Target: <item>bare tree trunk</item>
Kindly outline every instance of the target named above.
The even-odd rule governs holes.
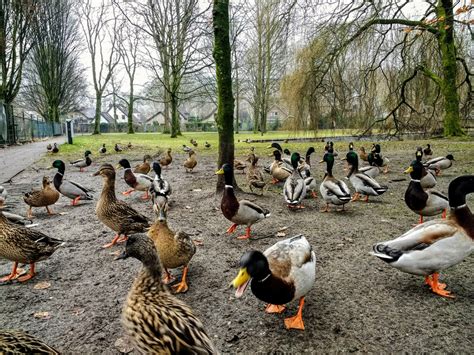
[[[133,112],[134,102],[133,85],[131,85],[131,89],[129,97],[128,108],[127,116],[128,120],[128,134],[134,134],[133,121]]]
[[[102,108],[102,92],[96,92],[96,102],[95,117],[95,121],[93,135],[100,134],[100,123]]]
[[[172,94],[170,95],[171,107],[171,138],[175,138],[179,135],[181,135],[180,128],[180,120],[178,108],[178,97]]]
[[[218,129],[219,139],[219,144],[218,167],[226,163],[233,165],[234,157],[234,145],[233,124],[234,102],[232,91],[232,78],[231,51],[229,39],[229,0],[214,0],[213,17],[214,39],[214,45],[213,54],[216,65],[217,95],[218,107],[216,120]],[[216,189],[218,192],[223,190],[224,186],[224,181],[222,175],[220,175],[217,184]]]

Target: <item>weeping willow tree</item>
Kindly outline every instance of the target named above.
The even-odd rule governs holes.
[[[463,135],[460,122],[462,108],[471,106],[472,98],[471,74],[468,56],[464,56],[469,42],[464,40],[462,30],[468,25],[470,8],[466,5],[454,8],[453,1],[439,0],[432,2],[426,2],[421,15],[415,15],[408,9],[410,2],[387,1],[383,2],[337,2],[324,14],[319,14],[316,35],[301,55],[312,63],[299,60],[299,68],[284,81],[283,92],[291,94],[292,86],[301,89],[308,106],[312,97],[318,100],[323,111],[322,117],[328,110],[331,121],[346,117],[346,125],[365,120],[366,132],[375,127],[392,129],[395,134],[405,130],[429,126],[434,130],[441,129],[446,136]],[[299,125],[308,118],[301,116],[294,120]],[[406,12],[413,14],[409,19],[402,15]],[[294,84],[298,77],[300,85]],[[317,5],[318,1],[312,1],[313,5]],[[443,117],[440,122],[435,117]]]

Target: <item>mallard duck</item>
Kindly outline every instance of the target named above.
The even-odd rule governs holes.
[[[291,175],[292,171],[292,169],[287,168],[281,159],[281,155],[279,151],[275,150],[273,153],[275,159],[271,165],[270,166],[270,174],[271,174],[273,178],[272,180],[272,184],[277,184],[275,183],[283,182]]]
[[[60,353],[40,340],[36,338],[31,335],[18,330],[5,330],[1,329],[0,332],[0,353],[5,354],[38,354],[59,355]]]
[[[424,149],[423,150],[424,155],[427,157],[431,157],[433,154],[433,152],[431,148],[430,144],[427,144],[427,147]]]
[[[424,165],[427,169],[433,170],[436,172],[436,176],[440,175],[441,174],[441,170],[444,170],[450,168],[455,160],[452,154],[449,154],[445,157],[439,157],[431,159],[425,162]]]
[[[286,154],[279,143],[274,142],[269,146],[266,148],[273,148],[279,151],[281,159],[287,169],[292,170],[291,160],[289,154],[288,156],[289,151],[290,150],[286,149],[287,152]]]
[[[167,168],[170,165],[172,161],[171,150],[172,152],[171,148],[168,148],[165,155],[159,160],[160,165]]]
[[[43,189],[39,190],[33,190],[25,194],[23,198],[25,203],[29,206],[27,213],[27,218],[33,218],[32,211],[32,207],[45,207],[49,215],[53,215],[55,213],[48,207],[56,203],[60,196],[59,192],[51,186],[51,182],[47,176],[44,176],[42,182]]]
[[[334,157],[337,157],[338,156],[338,152],[334,149],[334,144],[331,140],[329,143],[329,145],[328,152],[333,154]]]
[[[184,165],[186,172],[193,172],[193,170],[196,166],[197,164],[196,153],[192,150],[191,150],[188,152],[189,156],[185,161],[183,165]]]
[[[116,142],[114,149],[117,153],[121,152],[123,151],[122,147],[118,144]]]
[[[168,269],[183,267],[183,270],[181,282],[173,287],[176,293],[183,293],[188,290],[188,286],[186,282],[186,278],[188,270],[188,264],[196,251],[196,247],[193,241],[187,233],[180,231],[176,233],[171,230],[167,223],[166,214],[167,208],[159,209],[159,217],[151,226],[147,234],[154,242],[161,262],[165,272],[165,277],[163,282],[167,284],[174,280],[174,279],[169,272]]]
[[[405,172],[410,174],[411,180],[405,193],[405,201],[407,205],[411,210],[420,215],[420,224],[423,223],[423,216],[432,216],[443,213],[444,218],[446,215],[446,211],[449,206],[448,197],[435,190],[429,189],[425,191],[421,185],[420,181],[422,177],[423,164],[416,159]]]
[[[389,164],[389,160],[386,156],[382,156],[381,150],[381,146],[378,144],[373,144],[373,148],[372,146],[371,152],[373,155],[373,163],[378,166],[380,167],[384,167],[384,171],[383,172],[384,174],[388,173]]]
[[[324,178],[320,186],[320,193],[323,199],[326,203],[326,208],[321,212],[329,212],[329,205],[332,204],[337,206],[342,205],[344,211],[344,205],[351,201],[351,196],[350,191],[346,184],[341,180],[338,179],[333,176],[332,171],[334,163],[334,156],[330,153],[326,153],[320,163],[326,163],[326,173]]]
[[[152,185],[150,187],[150,193],[152,197],[154,211],[158,214],[160,210],[167,208],[168,197],[172,191],[171,186],[168,181],[164,180],[161,175],[161,168],[159,163],[155,162],[153,164],[153,168],[155,175]]]
[[[142,199],[149,199],[149,195],[148,191],[154,179],[149,176],[144,174],[134,173],[132,172],[130,164],[127,159],[121,159],[118,164],[117,169],[123,168],[125,169],[123,178],[127,185],[132,188],[122,193],[124,195],[129,195],[135,191],[145,191],[145,195],[142,196]]]
[[[245,168],[247,168],[247,165],[242,161],[235,159],[234,160],[234,170],[237,170],[242,171],[243,174],[245,174]]]
[[[143,266],[135,280],[127,297],[123,310],[122,319],[124,327],[132,340],[136,349],[143,354],[173,354],[178,353],[201,354],[217,354],[216,350],[205,330],[202,323],[193,313],[190,307],[182,301],[170,294],[166,286],[162,283],[161,277],[162,271],[160,260],[153,241],[147,236],[139,234],[130,236],[126,243],[125,251],[117,259],[123,259],[130,257],[135,258],[142,262]]]
[[[358,155],[354,152],[348,152],[346,158],[349,165],[350,169],[348,177],[356,192],[351,201],[355,201],[360,198],[360,194],[366,195],[365,202],[368,202],[370,196],[379,196],[388,190],[387,186],[380,185],[376,180],[370,177],[365,174],[359,172],[358,167]]]
[[[363,173],[368,176],[374,179],[380,174],[381,170],[381,169],[378,164],[376,164],[374,160],[376,158],[375,154],[369,152],[368,157],[368,161],[369,165],[367,166],[361,167],[359,168],[359,172]],[[379,164],[382,164],[380,160]]]
[[[47,147],[46,147],[48,152],[52,152],[53,145],[52,147],[51,143],[48,143]]]
[[[59,151],[59,146],[58,148],[57,143],[55,143],[53,144],[52,153],[58,153]]]
[[[192,151],[192,148],[184,144],[182,146],[184,147],[182,148],[185,153],[190,153],[188,152]]]
[[[85,158],[70,162],[70,165],[80,168],[81,173],[82,172],[84,168],[90,166],[92,163],[90,156],[92,153],[91,151],[87,150],[84,154]]]
[[[101,154],[105,154],[107,150],[106,147],[106,146],[104,143],[100,149],[99,148],[99,153]]]
[[[194,147],[198,147],[198,144],[196,140],[192,139],[191,138],[190,142]]]
[[[311,174],[310,170],[311,168],[311,154],[315,152],[315,151],[314,147],[309,147],[307,151],[304,160],[301,160],[298,166],[298,170],[299,170],[303,178],[308,178]]]
[[[233,287],[237,289],[235,293],[236,298],[241,297],[250,283],[252,293],[259,299],[267,303],[266,313],[282,313],[285,309],[285,304],[295,300],[299,299],[299,307],[296,316],[285,319],[284,323],[287,329],[295,329],[304,330],[304,323],[302,317],[305,296],[314,285],[315,277],[316,256],[310,244],[302,234],[279,242],[268,248],[264,253],[254,250],[245,253],[240,259],[240,270],[237,277],[232,282]]]
[[[147,174],[150,172],[151,168],[150,162],[152,159],[150,155],[146,154],[143,158],[143,163],[136,165],[133,171],[134,173]]]
[[[0,279],[0,282],[10,281],[17,278],[21,282],[27,281],[35,276],[35,263],[42,261],[50,257],[58,248],[65,243],[61,240],[49,237],[39,231],[14,224],[7,220],[2,211],[0,211],[0,257],[7,259],[13,262],[12,272],[8,275]],[[18,263],[25,264],[29,264],[30,268],[28,274],[18,277],[17,267]]]
[[[79,200],[91,200],[94,198],[91,194],[92,190],[86,188],[79,184],[75,182],[64,179],[65,165],[63,161],[59,160],[55,160],[52,165],[53,167],[58,169],[58,171],[55,175],[53,181],[55,188],[63,195],[73,200],[72,203],[73,206],[77,205]]]
[[[298,165],[300,160],[300,154],[295,152],[291,156],[291,160],[293,168],[293,172],[286,180],[283,189],[283,194],[288,207],[289,209],[295,208],[300,209],[305,207],[301,205],[301,202],[306,195],[306,184],[298,169]]]
[[[96,206],[96,213],[100,221],[117,233],[111,242],[103,246],[105,248],[111,247],[117,243],[125,240],[129,234],[144,232],[148,228],[150,224],[147,217],[141,214],[124,202],[117,199],[115,193],[115,183],[116,175],[113,166],[109,164],[103,164],[100,168],[93,176],[102,176],[104,183],[101,194]]]
[[[425,276],[425,281],[434,293],[446,297],[454,297],[451,292],[446,290],[446,285],[439,282],[439,271],[459,263],[474,251],[474,217],[466,203],[466,195],[474,192],[474,175],[457,177],[450,183],[448,191],[450,210],[449,219],[439,219],[426,222],[417,226],[396,239],[374,245],[372,254],[386,262],[391,266],[408,273],[416,275]]]
[[[250,163],[250,165],[247,171],[247,175],[246,176],[249,187],[252,192],[253,192],[253,188],[261,189],[263,196],[263,189],[265,188],[266,184],[264,180],[263,176],[261,172],[257,166],[258,158],[255,154],[251,153],[247,159]]]
[[[425,189],[429,189],[435,187],[437,183],[436,175],[434,171],[435,170],[426,169],[422,163],[422,177],[420,180],[421,186]],[[415,155],[417,161],[421,162],[423,154],[423,151],[421,147],[418,147]]]
[[[364,147],[362,145],[359,149],[359,155],[360,159],[364,161],[368,161],[368,154],[366,152]]]
[[[205,148],[209,149],[211,146],[211,144],[206,141],[205,144]]]
[[[224,175],[225,185],[223,196],[221,202],[221,209],[225,217],[233,223],[226,232],[230,234],[234,232],[238,225],[245,225],[247,226],[245,235],[238,237],[238,239],[247,239],[251,237],[250,233],[252,225],[270,216],[270,212],[267,210],[247,200],[242,200],[238,201],[234,193],[233,186],[233,178],[232,165],[225,163],[222,168],[215,173],[219,175]]]
[[[133,146],[130,141],[127,146],[128,149],[132,149],[133,147]]]
[[[4,206],[6,199],[8,195],[7,191],[5,187],[0,185],[0,208],[2,208]]]

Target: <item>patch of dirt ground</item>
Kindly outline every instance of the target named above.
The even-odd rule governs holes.
[[[254,239],[243,241],[224,234],[230,223],[220,214],[220,197],[215,195],[215,158],[202,156],[194,173],[186,174],[182,165],[184,154],[177,154],[171,167],[162,173],[172,185],[173,189],[169,218],[170,228],[183,230],[204,241],[191,262],[189,274],[189,291],[179,297],[189,304],[204,323],[208,332],[222,353],[274,352],[311,353],[347,351],[352,352],[472,352],[472,331],[474,286],[471,273],[474,266],[472,257],[442,273],[442,280],[455,295],[456,299],[446,299],[430,293],[422,278],[400,272],[369,254],[373,243],[394,238],[408,230],[418,217],[406,207],[403,198],[409,179],[402,172],[412,160],[415,142],[384,152],[391,160],[390,173],[378,177],[379,182],[389,185],[389,192],[367,203],[359,202],[349,204],[346,212],[320,213],[321,200],[305,199],[306,209],[294,212],[287,210],[279,187],[272,187],[263,197],[244,193],[238,194],[270,209],[273,216],[253,227]],[[0,285],[0,328],[22,329],[36,336],[65,353],[120,353],[115,344],[124,334],[120,321],[123,302],[140,266],[137,260],[114,261],[114,257],[124,246],[104,250],[100,247],[111,240],[113,233],[98,220],[95,214],[95,202],[82,202],[76,207],[71,207],[69,198],[61,197],[54,209],[67,214],[49,217],[44,209],[35,209],[37,228],[51,236],[63,239],[68,242],[49,259],[37,265],[37,277],[23,285],[16,282]],[[240,256],[249,249],[263,250],[285,237],[275,237],[276,232],[284,226],[286,238],[302,232],[308,239],[317,254],[317,275],[314,287],[307,296],[303,316],[306,328],[305,332],[284,330],[283,318],[296,313],[297,301],[282,315],[265,315],[263,303],[255,298],[249,289],[243,298],[237,300],[228,285],[237,273]],[[43,175],[53,176],[56,171],[45,168],[53,161],[48,159],[39,162],[14,179],[12,185],[6,185],[14,212],[24,214],[27,208],[22,199],[22,193],[39,186]],[[461,174],[473,173],[473,142],[456,143],[454,166],[439,177],[437,189],[446,193],[449,181]],[[94,189],[96,201],[102,188],[102,178],[90,176],[104,161],[116,165],[121,156],[113,154],[96,159],[92,167],[82,174],[76,168],[67,168],[65,177]],[[125,199],[134,207],[149,217],[153,217],[151,203],[142,201],[138,192]],[[320,148],[313,160],[312,172],[319,182],[323,175],[323,164],[315,164],[321,157]],[[11,263],[3,259],[0,263],[0,274],[9,274]],[[117,182],[117,195],[128,188],[120,177]],[[343,177],[343,165],[339,161],[335,168],[335,176]],[[237,182],[246,190],[244,176],[237,173]],[[37,289],[34,285],[46,281],[51,284],[49,288]],[[134,164],[142,157],[135,153],[129,156]],[[262,157],[260,164],[270,159]],[[182,270],[174,270],[179,276]]]

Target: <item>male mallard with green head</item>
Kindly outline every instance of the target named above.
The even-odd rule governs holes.
[[[341,180],[334,177],[332,171],[334,163],[334,158],[333,154],[328,152],[324,156],[320,163],[326,163],[326,173],[324,178],[320,186],[320,193],[323,199],[326,203],[326,208],[320,212],[329,212],[329,205],[332,204],[337,206],[342,205],[343,206],[342,210],[344,210],[345,204],[351,201],[351,196],[350,191],[346,184]]]
[[[232,165],[225,163],[222,168],[215,173],[219,175],[224,175],[225,184],[223,196],[221,202],[221,209],[225,217],[233,223],[231,227],[228,228],[227,233],[233,233],[236,229],[238,225],[245,225],[247,226],[245,235],[238,237],[238,239],[247,239],[251,237],[250,232],[252,225],[270,216],[270,212],[267,210],[247,200],[237,200],[234,192],[232,178],[233,180]]]
[[[149,189],[154,179],[147,175],[138,173],[133,173],[129,161],[126,159],[121,159],[118,164],[117,169],[124,168],[124,179],[127,184],[132,188],[122,193],[124,195],[129,195],[135,191],[145,191],[145,195],[142,196],[142,199],[149,199]]]
[[[376,256],[386,262],[391,266],[405,272],[416,275],[425,276],[425,282],[433,292],[441,296],[453,298],[451,292],[446,290],[446,285],[439,282],[439,272],[459,263],[471,254],[474,250],[474,217],[466,203],[466,195],[474,192],[474,175],[466,175],[454,179],[449,185],[448,194],[449,198],[450,214],[447,219],[439,219],[426,222],[413,228],[401,236],[395,239],[379,243],[373,246],[372,255]]]
[[[92,163],[90,156],[92,153],[91,151],[87,150],[84,154],[85,158],[70,162],[70,163],[72,166],[80,168],[81,173],[83,171],[85,171],[83,169],[91,165]]]
[[[292,173],[286,180],[283,189],[283,194],[288,207],[288,208],[292,209],[294,208],[301,209],[305,207],[301,205],[302,200],[306,197],[306,183],[298,169],[298,165],[300,161],[300,154],[296,152],[291,155],[291,161],[293,169]]]
[[[79,200],[92,200],[94,196],[90,195],[91,191],[78,183],[64,179],[65,165],[63,161],[59,160],[55,160],[53,163],[53,167],[58,169],[58,170],[54,177],[53,182],[56,189],[58,191],[63,195],[73,200],[72,203],[73,206],[77,205]]]
[[[250,283],[252,292],[257,298],[267,303],[266,313],[282,313],[285,309],[285,304],[295,300],[299,300],[299,308],[296,316],[285,319],[285,325],[287,329],[295,329],[304,330],[304,323],[302,317],[305,296],[314,285],[315,277],[316,256],[310,244],[303,235],[298,235],[291,238],[278,242],[269,248],[264,253],[254,250],[247,252],[241,257],[239,273],[232,283],[233,287],[237,289],[235,293],[236,298],[241,297]]]

